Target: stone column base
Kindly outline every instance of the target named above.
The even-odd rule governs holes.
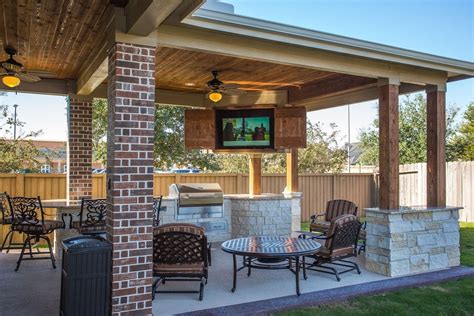
[[[387,210],[375,208],[365,208],[367,223],[366,268],[370,271],[391,277],[431,271],[460,265],[459,213],[460,207],[415,207],[411,208],[402,208],[395,210]]]

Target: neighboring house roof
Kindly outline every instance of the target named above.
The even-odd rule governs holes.
[[[360,142],[356,142],[348,144],[346,142],[345,147],[347,152],[347,148],[349,145],[349,161],[351,165],[354,165],[358,163],[360,157],[363,152],[360,146]]]

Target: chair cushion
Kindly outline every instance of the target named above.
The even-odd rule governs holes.
[[[345,200],[331,200],[333,201],[328,201],[326,208],[326,220],[329,221],[333,220],[333,219],[346,214],[351,214],[355,215],[356,211],[357,211],[357,207],[353,202]]]
[[[0,224],[7,225],[12,224],[12,217],[4,217],[6,218],[1,218],[0,220]]]
[[[199,262],[197,263],[171,264],[153,263],[153,271],[155,275],[165,274],[168,275],[172,274],[177,276],[181,275],[192,274],[204,274],[204,262]]]
[[[318,220],[316,220],[310,224],[310,231],[314,231],[323,233],[327,232],[330,226],[330,222],[326,221]]]
[[[75,229],[81,234],[104,233],[106,230],[106,225],[105,221],[101,222],[96,225],[91,225],[89,226],[84,224],[81,226],[79,221],[73,221],[71,225],[71,228]]]
[[[53,230],[63,228],[63,221],[45,220],[43,226],[41,222],[37,224],[21,223],[12,225],[12,229],[16,231],[20,231],[25,233],[34,235],[37,234],[46,234],[52,232]]]

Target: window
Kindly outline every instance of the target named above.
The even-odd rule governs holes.
[[[41,166],[41,168],[40,172],[43,173],[51,173],[51,166],[49,164],[45,164]]]

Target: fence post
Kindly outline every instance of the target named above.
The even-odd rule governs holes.
[[[25,187],[24,178],[25,178],[24,174],[16,174],[15,189],[15,196],[24,196],[25,191]]]

